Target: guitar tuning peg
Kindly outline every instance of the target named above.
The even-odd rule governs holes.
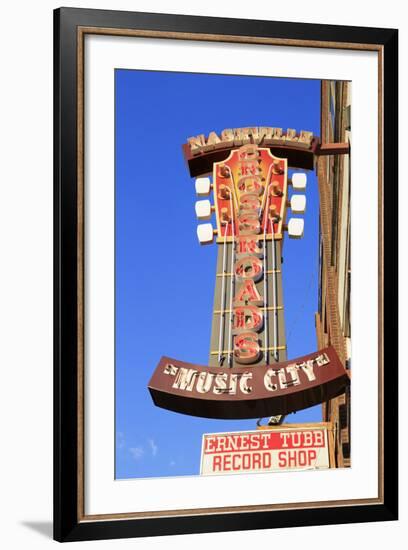
[[[231,219],[228,208],[222,207],[220,213],[220,217],[221,223],[230,223]]]
[[[304,173],[296,173],[292,175],[292,180],[291,178],[293,189],[294,189],[298,191],[305,191],[306,189],[307,179],[307,175]]]
[[[291,199],[290,200],[290,206],[294,214],[301,214],[305,213],[306,207],[306,197],[303,195],[292,195]]]
[[[275,174],[282,174],[284,171],[282,166],[280,160],[276,159],[273,161],[272,168],[272,173]]]
[[[288,230],[288,234],[290,238],[299,239],[303,237],[304,229],[304,220],[299,218],[291,218],[288,223],[287,230]]]
[[[283,193],[280,187],[280,185],[278,181],[273,181],[271,185],[271,195],[274,196],[283,196]]]
[[[197,236],[200,243],[201,244],[210,244],[213,242],[214,238],[214,231],[213,227],[211,223],[206,223],[208,224],[201,224],[197,226]]]
[[[211,185],[210,178],[208,177],[200,177],[195,179],[195,186],[196,194],[199,196],[208,196],[210,193],[211,189]]]
[[[212,212],[212,210],[211,205],[209,200],[200,200],[195,203],[195,209],[196,215],[199,220],[206,220],[210,219]]]

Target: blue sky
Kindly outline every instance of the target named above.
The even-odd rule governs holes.
[[[265,126],[310,130],[319,136],[320,96],[320,80],[309,80],[124,70],[115,70],[115,305],[116,355],[115,359],[116,445],[116,478],[189,475],[197,475],[199,471],[202,433],[256,429],[256,420],[227,421],[203,419],[174,413],[155,407],[147,389],[148,382],[161,356],[166,355],[198,364],[207,364],[215,277],[216,245],[201,247],[197,242],[196,229],[194,179],[190,178],[180,147],[188,137],[234,127]],[[318,243],[318,194],[315,174],[309,171],[304,238],[299,241],[286,238],[283,249],[283,279],[288,359],[312,352],[317,348],[313,314],[317,309]],[[321,407],[317,406],[288,416],[286,422],[321,421]]]

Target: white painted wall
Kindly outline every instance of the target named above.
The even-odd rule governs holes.
[[[0,460],[1,546],[10,550],[17,548],[43,549],[51,546],[52,490],[52,10],[60,4],[50,0],[35,2],[24,1],[2,4],[0,115],[0,180],[1,184],[0,223],[1,268],[0,275],[0,365],[3,376],[0,401],[2,434]],[[407,65],[408,20],[404,18],[403,3],[391,0],[386,4],[374,1],[369,4],[347,0],[339,4],[322,0],[307,2],[300,0],[283,3],[260,0],[256,3],[239,1],[221,3],[215,0],[195,4],[186,0],[92,1],[65,1],[66,6],[178,13],[291,21],[400,28],[401,97],[408,97]],[[272,547],[325,549],[329,544],[333,550],[369,545],[373,550],[393,544],[399,549],[408,533],[407,493],[401,497],[401,518],[400,522],[229,533],[87,543],[86,548],[125,547],[178,549],[231,546],[237,548]],[[405,431],[408,399],[401,399],[401,431]],[[400,281],[408,279],[407,257],[401,257]],[[406,437],[401,439],[401,465],[408,464]],[[407,216],[401,222],[401,249],[407,241]],[[401,104],[401,128],[408,123],[406,102]],[[408,200],[406,181],[402,183],[400,200],[402,204]],[[406,364],[401,367],[401,388],[407,384]],[[401,287],[401,311],[407,304],[407,291]],[[406,132],[401,132],[401,151],[407,151]],[[401,488],[407,487],[406,468],[401,473]],[[406,333],[408,326],[401,315],[401,335]],[[76,548],[85,547],[85,543],[77,543]]]

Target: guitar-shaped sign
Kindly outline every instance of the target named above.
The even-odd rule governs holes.
[[[296,173],[288,180],[288,160],[273,155],[270,149],[250,142],[232,149],[224,159],[213,163],[213,181],[208,177],[197,177],[195,186],[198,197],[195,208],[198,219],[207,222],[215,213],[216,229],[209,223],[203,223],[197,226],[198,241],[204,245],[217,242],[218,252],[210,350],[208,367],[163,356],[149,383],[149,390],[157,406],[185,414],[214,418],[255,418],[287,414],[322,402],[341,393],[349,382],[349,378],[334,349],[330,347],[305,356],[287,361],[282,284],[282,245],[285,232],[292,238],[298,239],[303,236],[304,220],[295,216],[286,223],[288,207],[296,216],[305,212],[306,200],[304,193],[306,186],[306,174]],[[296,193],[288,198],[288,187],[290,183]],[[207,198],[212,192],[214,205]]]
[[[289,230],[289,236],[299,238],[303,235],[303,219],[293,217],[286,228],[285,220],[288,204],[292,205],[297,214],[305,212],[306,200],[305,195],[294,195],[288,203],[288,168],[286,159],[280,159],[271,154],[269,149],[247,144],[231,152],[226,161],[214,163],[212,187],[209,178],[197,178],[196,183],[197,194],[201,196],[210,193],[213,187],[214,204],[212,208],[209,199],[196,202],[196,213],[200,220],[208,219],[214,209],[217,226],[215,231],[210,223],[199,225],[197,231],[200,244],[212,243],[217,234],[218,256],[210,357],[209,364],[230,367],[244,364],[263,365],[286,358],[281,263],[281,245],[285,229]],[[306,179],[305,174],[295,174],[293,185],[297,189],[305,191]]]

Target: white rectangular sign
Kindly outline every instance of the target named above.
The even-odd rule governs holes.
[[[259,429],[254,431],[208,434],[203,434],[200,475],[217,475],[222,474],[297,470],[313,470],[329,468],[328,430],[326,424],[308,424],[302,427],[281,426],[269,429]]]

